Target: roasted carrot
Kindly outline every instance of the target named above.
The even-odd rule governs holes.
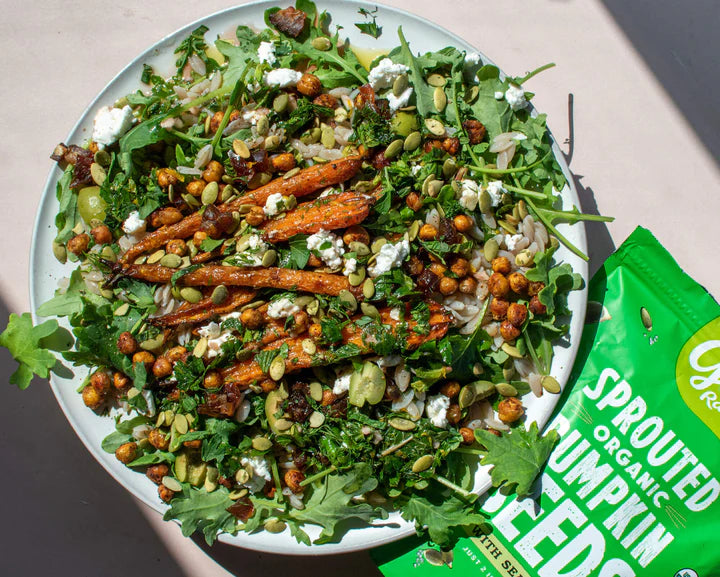
[[[262,350],[268,351],[280,348],[283,344],[287,344],[289,348],[287,358],[285,359],[286,373],[292,373],[313,366],[315,358],[304,351],[302,345],[303,338],[286,338],[273,342]],[[242,386],[246,386],[255,381],[259,381],[267,378],[260,366],[254,359],[249,359],[237,363],[228,368],[221,371],[221,375],[226,383]]]
[[[227,299],[219,305],[213,304],[211,297],[205,298],[195,304],[189,304],[185,305],[175,312],[155,318],[148,319],[153,325],[164,327],[176,326],[182,324],[192,324],[201,322],[209,319],[216,315],[225,314],[229,313],[249,302],[257,295],[256,291],[248,288],[240,287],[229,289],[229,295]]]

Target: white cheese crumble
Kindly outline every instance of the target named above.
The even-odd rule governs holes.
[[[276,215],[282,212],[286,209],[285,198],[281,193],[275,193],[268,196],[263,210],[266,215],[271,217]]]
[[[523,234],[518,234],[512,235],[506,234],[504,238],[506,247],[510,251],[515,250],[516,246],[519,241],[523,239]]]
[[[131,240],[135,243],[139,242],[146,234],[146,227],[147,225],[146,220],[140,218],[138,211],[132,211],[122,225],[122,229]]]
[[[392,91],[388,92],[385,97],[388,101],[390,108],[393,112],[400,108],[406,107],[408,103],[413,91],[413,87],[409,87],[405,89],[401,95],[396,97]]]
[[[270,470],[267,461],[263,458],[258,456],[256,457],[241,457],[241,463],[245,468],[249,465],[252,469],[252,476],[244,485],[250,492],[255,493],[261,492],[267,482],[272,480]]]
[[[252,126],[256,126],[258,121],[260,117],[265,115],[260,112],[256,110],[252,110],[243,113],[242,117],[245,121],[250,123]]]
[[[267,62],[271,66],[275,64],[277,60],[275,53],[275,46],[273,42],[265,42],[261,42],[257,52],[258,56],[259,63]]]
[[[389,315],[392,320],[399,321],[402,319],[402,311],[400,308],[396,307],[391,309]]]
[[[291,86],[295,86],[302,77],[302,73],[299,72],[292,69],[284,68],[272,70],[264,74],[264,81],[266,85],[275,86],[281,88],[285,88]]]
[[[353,258],[349,258],[351,259],[346,260],[343,270],[343,275],[348,276],[353,273],[357,270],[357,259]]]
[[[506,191],[502,184],[502,181],[497,180],[495,181],[490,181],[488,184],[486,189],[489,194],[491,198],[491,203],[493,207],[497,207],[501,200],[502,196]]]
[[[265,252],[269,249],[269,245],[263,241],[259,235],[254,234],[249,237],[247,248],[242,252],[237,254],[236,257],[240,265],[252,267],[262,265],[262,258]]]
[[[440,394],[435,396],[429,397],[425,406],[426,415],[433,425],[439,428],[445,428],[449,425],[446,417],[448,409],[450,405],[450,399],[444,395]]]
[[[481,60],[480,54],[476,53],[467,53],[464,60],[466,66],[475,66],[479,64]]]
[[[94,120],[93,127],[92,140],[97,144],[99,148],[103,148],[112,144],[116,141],[131,128],[134,119],[131,107],[127,105],[121,109],[108,107],[101,108],[97,113]]]
[[[525,93],[522,87],[512,84],[510,84],[505,94],[505,99],[511,107],[513,111],[516,111],[526,107],[528,103],[525,97]]]
[[[415,176],[422,170],[422,165],[420,164],[412,164],[411,167],[411,173],[414,177]]]
[[[466,179],[461,182],[461,189],[460,196],[458,199],[459,204],[467,210],[471,211],[475,210],[479,201],[479,189],[478,185],[475,181]]]
[[[409,240],[405,239],[395,244],[387,243],[383,245],[377,255],[375,263],[367,269],[371,277],[376,277],[395,268],[400,267],[403,262],[408,256],[410,252]]]
[[[396,64],[389,58],[383,58],[370,72],[368,76],[368,81],[376,92],[377,91],[384,88],[388,88],[392,87],[394,80],[399,76],[409,71],[408,67],[402,64]]]
[[[345,393],[349,390],[349,385],[351,377],[354,371],[352,367],[338,371],[337,377],[334,383],[333,388],[333,393],[338,396],[339,396]]]
[[[494,96],[496,100],[502,100],[504,97],[504,93],[501,91],[495,91],[494,94]]]
[[[267,312],[268,316],[275,319],[288,317],[302,310],[287,297],[283,297],[270,303]]]
[[[211,322],[198,329],[198,334],[207,339],[207,352],[206,354],[208,358],[214,358],[221,352],[222,344],[232,339],[233,337],[231,331],[222,331],[220,326],[221,325],[215,322]]]
[[[306,245],[309,250],[314,251],[324,262],[329,267],[333,269],[337,269],[341,267],[343,263],[342,256],[345,252],[342,239],[333,233],[322,230],[308,237],[306,241]]]

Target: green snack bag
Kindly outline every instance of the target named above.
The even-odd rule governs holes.
[[[720,547],[716,544],[720,521],[720,307],[704,289],[687,276],[647,229],[638,228],[591,280],[585,329],[574,370],[561,407],[550,425],[562,435],[537,485],[533,498],[519,499],[501,489],[488,496],[482,506],[492,528],[476,527],[475,534],[461,540],[452,552],[441,552],[426,543],[390,561],[391,545],[374,553],[386,577],[437,575],[441,573],[488,577],[623,577],[636,576],[705,577],[720,576]]]

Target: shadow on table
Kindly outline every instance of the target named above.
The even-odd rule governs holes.
[[[112,479],[90,455],[75,434],[58,406],[47,381],[36,379],[27,390],[21,391],[8,382],[17,366],[6,349],[0,347],[0,421],[2,428],[0,439],[0,458],[3,462],[0,489],[3,496],[0,541],[1,575],[9,577],[32,575],[119,577],[129,575],[144,577],[160,575],[179,576],[182,572],[141,513],[132,497]],[[0,299],[0,332],[4,330],[8,312],[7,307]]]

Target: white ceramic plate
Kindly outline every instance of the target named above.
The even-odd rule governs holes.
[[[82,144],[91,133],[93,119],[98,109],[137,89],[144,62],[151,64],[156,70],[171,73],[175,59],[173,52],[179,42],[201,23],[209,28],[206,39],[225,34],[240,24],[264,28],[263,11],[279,3],[269,0],[227,9],[188,25],[158,42],[136,58],[109,83],[89,106],[64,142]],[[343,25],[342,35],[346,35],[355,46],[376,49],[390,49],[399,43],[394,32],[401,26],[413,52],[434,51],[450,45],[469,52],[478,52],[474,46],[429,21],[397,9],[380,6],[376,16],[384,31],[378,40],[361,34],[353,24],[361,20],[357,12],[360,6],[373,10],[376,4],[356,1],[338,2],[318,1],[318,9],[330,11],[333,25]],[[101,440],[114,430],[112,419],[99,417],[85,407],[76,389],[85,373],[77,370],[74,380],[51,376],[51,386],[64,413],[86,447],[104,468],[125,488],[155,510],[162,513],[167,507],[158,499],[156,488],[142,473],[133,472],[101,449]],[[237,536],[221,535],[222,542],[250,549],[285,554],[332,554],[367,549],[399,539],[414,532],[414,526],[395,514],[386,521],[370,527],[355,528],[346,532],[339,543],[308,547],[297,543],[287,530],[279,535],[262,532],[250,535],[241,532]],[[33,312],[42,303],[52,297],[60,279],[69,276],[73,266],[59,264],[53,256],[51,246],[55,235],[54,218],[58,208],[55,192],[60,170],[54,167],[50,173],[36,220],[31,253],[31,303]],[[585,315],[586,290],[571,293],[568,304],[573,312],[568,342],[557,348],[552,373],[563,385],[567,380],[575,357]],[[537,421],[541,427],[547,422],[559,397],[546,394],[539,399],[527,395],[527,422]],[[568,168],[562,155],[555,144],[555,155],[570,184],[563,192],[563,200],[566,207],[580,204]],[[587,253],[584,225],[560,228],[574,244]],[[563,248],[557,254],[587,280],[587,264]],[[476,480],[476,490],[481,493],[491,487],[490,478],[486,470],[480,470]],[[481,53],[484,64],[492,62]]]

